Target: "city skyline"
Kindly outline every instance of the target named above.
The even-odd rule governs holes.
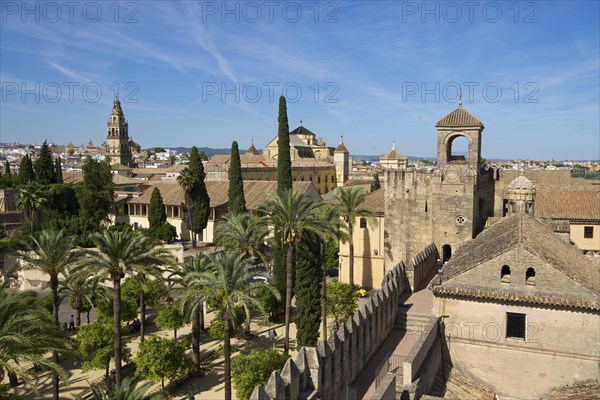
[[[0,76],[1,80],[0,142],[40,143],[46,140],[61,144],[92,141],[98,145],[106,139],[106,124],[114,95],[118,94],[130,126],[130,136],[143,147],[228,147],[234,139],[245,149],[253,142],[262,149],[277,132],[277,101],[280,94],[287,94],[290,130],[302,123],[334,147],[342,136],[352,154],[379,155],[386,153],[394,142],[402,154],[435,157],[435,123],[455,108],[460,92],[466,109],[484,123],[482,156],[492,159],[598,159],[600,144],[599,53],[598,2],[511,3],[453,3],[389,2],[367,3],[342,1],[317,3],[286,2],[258,3],[187,2],[174,6],[167,2],[75,3],[2,3]]]

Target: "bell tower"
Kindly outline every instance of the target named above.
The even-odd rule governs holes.
[[[115,97],[111,113],[107,123],[107,129],[106,154],[110,159],[110,164],[113,165],[120,165],[119,164],[130,167],[132,166],[132,155],[129,143],[128,128],[128,123],[125,118],[119,99]]]
[[[485,126],[462,106],[462,99],[458,99],[458,107],[436,123],[437,135],[437,168],[432,177],[432,222],[433,240],[440,249],[448,249],[448,253],[453,252],[463,243],[471,239],[475,236],[480,225],[479,216],[479,182],[482,132]]]

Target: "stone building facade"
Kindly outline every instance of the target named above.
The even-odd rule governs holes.
[[[526,212],[515,212],[483,231],[477,238],[464,244],[444,267],[442,277],[434,279],[432,288],[435,295],[433,313],[444,318],[446,340],[453,364],[488,383],[501,398],[537,398],[552,388],[598,378],[600,358],[600,277],[598,269],[576,248],[555,235],[548,224]]]

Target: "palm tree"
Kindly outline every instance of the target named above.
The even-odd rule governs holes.
[[[33,237],[35,230],[35,226],[41,210],[48,200],[44,187],[35,182],[33,182],[28,184],[20,189],[20,196],[16,201],[16,206],[24,211],[26,220],[31,224],[31,234]]]
[[[157,393],[150,395],[147,394],[153,385],[153,382],[145,382],[140,385],[138,385],[136,380],[129,378],[125,378],[122,383],[121,387],[117,388],[115,384],[110,380],[106,382],[106,387],[102,387],[98,386],[92,387],[92,400],[154,400],[163,399],[164,395],[161,393]]]
[[[318,217],[318,209],[322,207],[324,203],[312,202],[306,194],[296,194],[291,190],[284,190],[271,197],[261,209],[265,214],[265,220],[267,224],[273,226],[282,239],[284,245],[287,245],[286,266],[286,300],[284,352],[289,354],[289,329],[291,314],[291,306],[293,282],[294,249],[300,241],[304,232],[312,232],[320,236],[326,228]]]
[[[139,231],[123,230],[107,230],[95,233],[91,238],[96,248],[87,252],[85,270],[95,274],[100,279],[108,279],[112,281],[114,290],[113,317],[115,340],[114,350],[115,354],[115,384],[118,389],[121,384],[121,352],[122,348],[121,319],[121,281],[127,275],[134,276],[139,273],[145,273],[153,266],[168,264],[172,263],[172,257],[167,250],[154,246],[154,242],[149,238],[143,235]]]
[[[182,188],[184,189],[185,193],[185,206],[186,212],[188,219],[188,228],[190,231],[191,243],[193,248],[196,248],[196,236],[193,230],[193,212],[194,208],[193,201],[191,195],[191,191],[198,183],[197,179],[189,168],[188,166],[181,171],[179,176],[177,177],[177,181]]]
[[[182,307],[198,307],[205,302],[212,304],[224,323],[224,354],[225,360],[224,364],[225,376],[225,400],[231,400],[231,374],[230,359],[231,355],[230,342],[230,329],[235,324],[234,315],[241,307],[253,305],[260,310],[260,303],[253,298],[248,288],[257,288],[261,286],[265,286],[272,290],[276,290],[272,286],[260,281],[254,281],[248,269],[248,263],[241,256],[229,251],[208,255],[213,271],[186,274],[185,282],[185,288],[180,298]]]
[[[73,273],[72,269],[63,271],[65,279],[59,282],[59,288],[58,292],[60,299],[68,297],[73,309],[76,311],[76,327],[79,328],[81,324],[81,314],[82,310],[86,304],[92,309],[94,306],[94,299],[102,293],[103,286],[99,285],[98,281],[88,270],[81,273]],[[89,322],[89,314],[88,316],[88,324]]]
[[[63,331],[57,328],[48,314],[47,310],[43,308],[31,293],[25,292],[11,292],[9,288],[9,280],[0,285],[0,383],[6,375],[23,380],[32,390],[38,394],[34,381],[36,370],[43,370],[50,371],[66,380],[66,375],[64,371],[56,362],[47,360],[45,356],[48,352],[63,352],[67,350],[66,339]]]
[[[356,218],[365,218],[371,224],[376,224],[371,210],[362,206],[366,198],[367,192],[360,188],[350,188],[346,190],[342,188],[336,194],[335,200],[332,204],[333,207],[345,223],[348,234],[349,246],[349,281],[350,285],[354,285],[354,250],[353,233],[354,223]]]
[[[228,213],[216,227],[216,240],[217,244],[242,256],[247,259],[254,259],[259,258],[266,266],[267,262],[264,254],[265,240],[269,232],[268,226],[260,219],[251,215],[249,212],[242,213]],[[245,335],[250,335],[250,328],[251,310],[245,307],[246,318],[244,331]]]
[[[213,267],[211,259],[205,254],[199,253],[192,258],[188,259],[183,263],[177,264],[168,279],[182,288],[184,287],[184,281],[200,274],[213,271]],[[204,328],[204,302],[193,302],[188,304],[186,315],[188,315],[192,323],[192,361],[197,371],[200,370],[200,335]]]
[[[218,245],[242,255],[246,258],[260,258],[266,265],[266,259],[263,250],[265,246],[264,243],[269,231],[268,226],[260,219],[251,215],[249,212],[242,213],[230,213],[225,216],[221,222],[217,225],[215,233],[216,238],[215,240]]]
[[[340,218],[336,211],[328,204],[318,210],[318,217],[321,221],[324,228],[321,237],[321,259],[323,275],[321,294],[322,339],[327,341],[327,317],[326,294],[326,243],[333,240],[337,241],[341,240],[346,242],[347,238],[347,234],[340,229]]]
[[[59,329],[59,311],[60,301],[58,293],[59,280],[59,276],[64,274],[65,270],[75,265],[79,259],[80,254],[76,249],[76,237],[67,234],[63,231],[49,230],[42,230],[37,239],[32,236],[32,244],[28,246],[28,251],[20,251],[19,256],[25,263],[25,269],[36,269],[49,276],[49,284],[52,296],[52,314],[54,323]],[[53,373],[53,385],[54,399],[59,399],[59,377],[57,373]],[[57,352],[53,353],[54,363],[59,363],[59,356]]]

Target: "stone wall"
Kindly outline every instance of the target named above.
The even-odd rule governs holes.
[[[432,243],[414,257],[409,264],[407,268],[406,273],[410,286],[410,288],[414,293],[424,282],[428,282],[427,279],[435,269],[435,265],[438,258],[439,258],[436,246]]]
[[[297,356],[287,361],[282,371],[274,371],[265,387],[259,385],[254,389],[251,399],[255,400],[278,399],[314,399],[318,392],[323,399],[337,398],[351,382],[356,379],[373,354],[375,353],[394,327],[397,314],[400,294],[404,291],[404,264],[401,263],[387,273],[382,283],[382,290],[359,308],[356,313],[325,341],[319,341],[317,348],[305,347],[301,348]]]

